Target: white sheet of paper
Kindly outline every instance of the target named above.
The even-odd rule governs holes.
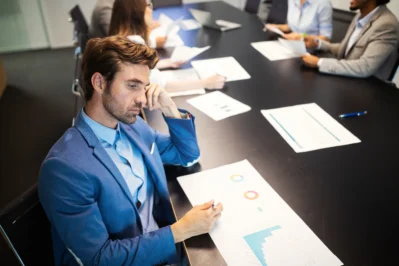
[[[270,26],[266,26],[267,29],[271,31],[276,33],[277,34],[281,36],[285,35],[284,34],[281,30],[275,27]]]
[[[293,53],[298,55],[301,56],[308,54],[305,44],[303,40],[288,40],[281,38],[279,38],[278,41],[285,47],[293,52]]]
[[[167,39],[165,44],[164,47],[174,47],[184,45],[184,43],[180,36],[178,34],[180,27],[177,25],[181,22],[182,18],[178,19],[179,20],[174,21],[170,18],[164,14],[161,14],[158,20],[158,21],[161,25],[150,32],[150,36],[154,38],[157,37],[163,36],[167,36]]]
[[[335,120],[326,112],[315,103],[306,104],[267,110],[262,110],[261,112],[270,123],[294,150],[298,153],[333,147],[347,145],[361,142],[359,139]]]
[[[188,61],[210,48],[210,46],[202,47],[204,48],[192,47],[183,46],[179,46],[175,48],[171,56],[171,60],[175,62],[178,61]]]
[[[253,47],[264,56],[271,61],[283,60],[288,59],[299,57],[301,57],[299,55],[295,54],[290,50],[284,47],[280,42],[276,40],[277,41],[267,41],[251,43],[252,47]]]
[[[168,24],[173,23],[173,20],[169,17],[163,13],[161,13],[158,19],[158,21],[161,25],[164,24]]]
[[[194,67],[201,78],[206,78],[216,74],[226,77],[226,82],[233,81],[241,80],[250,79],[251,77],[242,66],[238,63],[234,57],[222,57],[224,58],[219,58],[202,60],[192,61],[191,64]]]
[[[184,42],[179,35],[169,36],[171,35],[169,35],[164,46],[165,48],[172,47],[183,46],[184,44]]]
[[[210,170],[190,175],[178,177],[177,179],[192,205],[199,205],[216,198],[223,206],[223,213],[209,234],[226,262],[230,266],[254,265],[269,266],[342,266],[342,262],[336,257],[301,219],[272,188],[248,161],[244,160],[233,164],[227,165]]]
[[[210,93],[187,100],[187,102],[216,121],[217,121],[236,115],[246,112],[250,111],[251,107],[240,102],[223,93],[218,91],[215,91]]]
[[[220,26],[224,28],[224,30],[229,29],[233,29],[241,27],[241,24],[236,23],[224,20],[215,20],[215,23]]]
[[[195,30],[196,29],[201,28],[201,24],[200,24],[194,19],[189,19],[185,20],[182,20],[179,25],[182,29],[187,31],[191,30]]]
[[[179,81],[194,80],[198,80],[199,78],[194,68],[190,68],[188,69],[175,70],[165,71],[161,71],[161,74],[164,80],[169,81]],[[168,94],[172,97],[183,96],[201,94],[205,94],[206,92],[204,88],[190,90],[188,87],[188,90],[175,92],[168,92]]]

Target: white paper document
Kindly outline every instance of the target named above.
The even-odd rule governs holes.
[[[192,47],[183,46],[179,46],[175,48],[171,56],[171,60],[175,62],[178,61],[182,61],[186,62],[190,60],[210,48],[210,46],[202,47],[204,48]]]
[[[251,77],[242,66],[238,63],[234,57],[222,57],[224,58],[219,58],[202,60],[192,61],[191,64],[194,67],[201,78],[206,78],[216,74],[226,77],[226,82],[233,81],[241,80],[250,79]]]
[[[216,121],[217,121],[239,114],[250,111],[251,107],[242,103],[219,91],[215,91],[210,93],[187,100],[187,102]]]
[[[201,24],[200,24],[194,19],[189,19],[185,20],[182,20],[179,25],[180,25],[181,28],[186,31],[193,30],[200,28],[201,28]]]
[[[251,43],[252,47],[253,47],[264,56],[271,61],[283,60],[288,59],[300,57],[300,55],[294,53],[289,49],[285,47],[277,40],[275,41],[267,41]]]
[[[256,265],[263,266],[339,266],[344,265],[324,244],[303,221],[272,188],[248,161],[243,161],[202,172],[176,178],[192,205],[199,205],[214,199],[223,204],[223,211],[221,216],[210,233],[210,236],[226,262],[230,266]]]
[[[179,20],[174,21],[164,14],[161,14],[158,20],[158,21],[161,25],[158,27],[152,30],[150,33],[151,38],[154,38],[163,36],[167,36],[166,42],[164,46],[165,47],[174,47],[182,45],[184,45],[184,43],[180,36],[178,34],[180,27],[177,25],[181,22],[182,18],[178,19]]]
[[[278,41],[286,48],[290,50],[295,54],[299,55],[297,56],[302,56],[308,54],[305,44],[303,40],[288,40],[281,38],[279,38]]]
[[[270,123],[292,148],[298,153],[333,147],[352,144],[361,142],[358,138],[345,128],[315,103],[306,104],[274,109],[262,110],[261,112]]]
[[[195,80],[199,80],[199,78],[196,72],[193,68],[188,68],[190,69],[173,70],[167,71],[161,71],[162,78],[167,82],[170,81],[180,81]],[[193,89],[187,88],[188,89],[184,91],[170,92],[167,93],[172,97],[183,96],[201,94],[205,94],[206,92],[204,88],[197,89]]]
[[[281,30],[275,27],[270,26],[266,26],[267,30],[269,30],[281,36],[285,35],[284,34]]]

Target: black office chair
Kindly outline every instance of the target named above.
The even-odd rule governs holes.
[[[256,14],[258,13],[259,3],[260,5],[260,0],[247,0],[244,10],[249,13],[252,14]]]
[[[351,23],[356,13],[348,11],[333,8],[333,31],[331,41],[332,43],[336,43],[341,42],[344,38]]]
[[[82,86],[81,61],[85,47],[87,42],[90,38],[88,25],[80,8],[78,4],[72,9],[70,11],[70,21],[74,23],[73,38],[74,43],[76,47],[74,55],[75,61],[75,68],[74,75],[72,83],[72,93],[75,97],[74,110],[72,122],[74,126],[75,118],[79,111],[84,105],[84,100]]]
[[[154,9],[163,7],[172,6],[182,5],[182,0],[152,0],[153,7]]]
[[[394,80],[396,74],[399,73],[399,48],[398,46],[397,54],[396,63],[393,68],[389,78],[389,81],[393,81],[393,78]],[[399,84],[396,84],[397,87],[399,87]]]
[[[272,0],[272,4],[271,7],[270,12],[267,19],[266,18],[266,23],[279,24],[283,24],[287,23],[288,4],[288,0]]]
[[[0,214],[0,234],[11,249],[21,264],[22,265],[40,265],[44,266],[49,265],[54,265],[53,253],[50,226],[50,224],[39,201],[37,187],[37,185],[35,185],[15,200],[10,203]]]
[[[69,14],[70,16],[69,21],[74,23],[73,37],[74,45],[79,46],[84,50],[86,43],[88,40],[90,36],[89,35],[89,28],[85,18],[78,4],[70,10]]]

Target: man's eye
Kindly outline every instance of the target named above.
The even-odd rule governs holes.
[[[132,89],[134,89],[138,88],[138,85],[136,84],[129,84],[128,87]]]

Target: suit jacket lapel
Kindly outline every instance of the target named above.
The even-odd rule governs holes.
[[[163,187],[159,185],[159,177],[162,177],[163,175],[162,171],[158,168],[160,167],[155,161],[153,156],[150,152],[151,146],[149,147],[145,146],[145,144],[143,140],[137,132],[131,127],[127,125],[121,124],[121,128],[129,138],[129,140],[133,142],[135,146],[139,149],[142,154],[148,170],[153,181],[154,185],[156,189],[162,193],[165,191],[160,191]]]
[[[341,43],[340,50],[338,55],[338,59],[341,59],[345,57],[345,52],[349,42],[349,40],[353,33],[355,29],[357,20],[360,16],[360,14],[359,14],[357,15],[356,15],[348,29],[348,31],[345,37]]]
[[[129,200],[133,205],[135,210],[137,211],[135,207],[136,206],[130,191],[125,180],[121,174],[119,170],[108,154],[102,146],[97,137],[91,129],[90,126],[85,123],[81,113],[79,113],[76,119],[75,127],[78,129],[86,140],[89,146],[93,148],[93,153],[96,158],[104,165],[116,180],[124,193],[125,193]]]

